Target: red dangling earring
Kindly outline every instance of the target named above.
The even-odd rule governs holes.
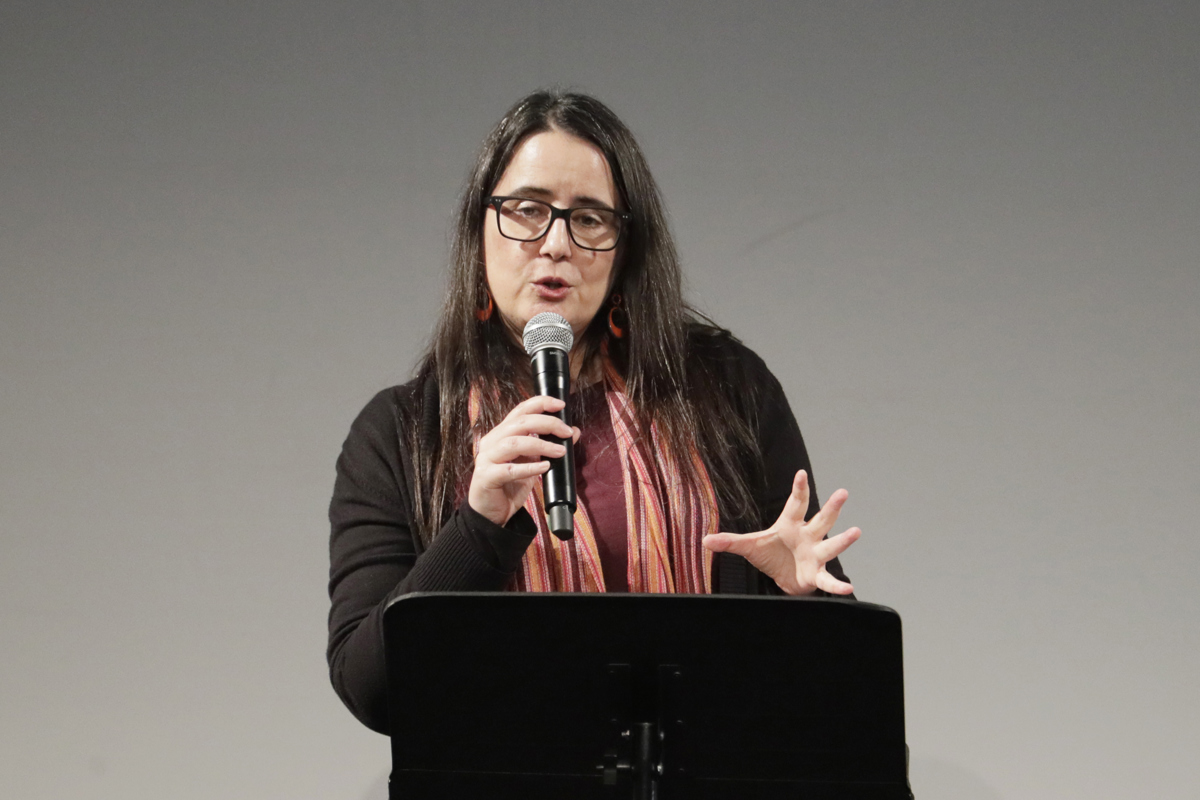
[[[610,298],[611,307],[608,316],[608,325],[611,335],[615,338],[620,339],[624,338],[626,331],[616,322],[616,312],[621,308],[622,298],[620,294],[615,294]]]
[[[477,309],[475,312],[477,319],[482,322],[488,321],[491,317],[494,311],[494,302],[489,290],[485,290],[487,298],[487,304],[485,308]]]

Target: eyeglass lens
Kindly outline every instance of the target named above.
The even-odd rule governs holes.
[[[541,201],[519,198],[509,198],[502,201],[498,218],[500,232],[506,237],[522,241],[534,241],[547,233],[552,217],[552,206]],[[570,234],[575,243],[587,249],[606,250],[615,247],[620,231],[620,220],[614,211],[601,208],[572,208],[568,217]]]

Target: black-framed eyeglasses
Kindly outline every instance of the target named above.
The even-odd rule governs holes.
[[[506,238],[526,242],[535,241],[545,236],[558,218],[566,219],[569,236],[575,244],[584,249],[596,251],[609,251],[616,247],[623,229],[632,220],[632,215],[605,207],[584,207],[560,208],[544,202],[523,197],[503,196],[488,197],[485,206],[495,208],[499,232]]]

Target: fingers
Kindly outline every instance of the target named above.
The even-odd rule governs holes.
[[[837,489],[821,509],[807,523],[807,527],[814,535],[825,536],[837,521],[841,510],[848,498],[848,492],[844,489]]]
[[[508,482],[522,480],[545,471],[545,467],[534,469],[524,467],[519,470],[508,469],[513,465],[563,457],[566,452],[565,441],[578,441],[581,434],[579,429],[565,424],[562,420],[550,414],[563,408],[565,404],[559,399],[539,395],[519,403],[499,424],[480,439],[476,459],[475,472],[490,484],[497,487]]]
[[[556,437],[562,439],[577,438],[577,429],[570,426],[557,417],[550,415],[562,408],[562,401],[544,397],[539,399],[555,404],[558,408],[548,408],[544,411],[538,406],[530,406],[530,400],[520,404],[503,420],[484,437],[525,436],[535,435]]]
[[[496,465],[508,481],[512,482],[521,480],[545,473],[549,469],[550,461],[533,461],[531,462],[512,462]]]
[[[498,490],[503,491],[505,487],[545,473],[549,468],[551,462],[544,460],[529,460],[497,463],[483,463],[477,462],[472,477],[471,489],[476,489],[477,497],[479,491]]]
[[[822,564],[826,563],[842,553],[861,537],[861,529],[853,527],[835,536],[818,543],[813,549],[814,554]]]
[[[581,435],[580,430],[567,424],[551,414],[561,410],[565,404],[559,399],[539,395],[521,402],[494,428],[480,439],[477,460],[498,464],[519,460],[563,457],[566,449],[559,443],[567,441],[577,442]]]
[[[563,409],[566,405],[563,400],[546,395],[534,395],[519,403],[509,413],[509,417],[520,414],[543,413],[555,413]]]
[[[807,474],[805,470],[799,470],[794,477],[792,491],[780,516],[780,521],[803,525],[809,502],[809,491]]]
[[[817,575],[815,580],[816,588],[835,595],[850,595],[854,590],[852,584],[837,579],[825,570],[821,570]]]
[[[501,422],[479,439],[467,500],[473,509],[502,526],[526,500],[536,476],[543,474],[549,469],[549,459],[562,458],[567,448],[560,442],[577,440],[580,432],[553,415],[562,410],[566,404],[560,399],[538,395],[527,399],[516,405]]]
[[[529,436],[516,435],[500,438],[485,446],[482,443],[477,461],[482,460],[493,463],[503,463],[516,460],[548,458],[560,458],[566,453],[566,447],[555,441]]]
[[[562,457],[566,453],[565,441],[577,441],[579,437],[578,430],[567,426],[558,419],[544,415],[536,414],[521,417],[503,422],[480,440],[476,462],[503,463],[520,460]]]

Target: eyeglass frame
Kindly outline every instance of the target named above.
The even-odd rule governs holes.
[[[609,252],[615,249],[619,244],[626,225],[632,222],[633,214],[602,206],[579,206],[560,208],[548,202],[534,198],[518,196],[491,196],[486,199],[484,206],[496,210],[497,230],[503,237],[514,241],[527,242],[535,242],[547,236],[556,221],[560,218],[564,219],[567,232],[572,242],[580,248],[594,252]],[[543,233],[531,239],[523,239],[505,234],[500,223],[501,207],[506,200],[520,200],[539,203],[552,209],[550,219]],[[604,211],[614,214],[620,221],[613,246],[605,248],[594,248],[581,244],[576,238],[571,228],[570,214],[579,210],[589,210]]]

